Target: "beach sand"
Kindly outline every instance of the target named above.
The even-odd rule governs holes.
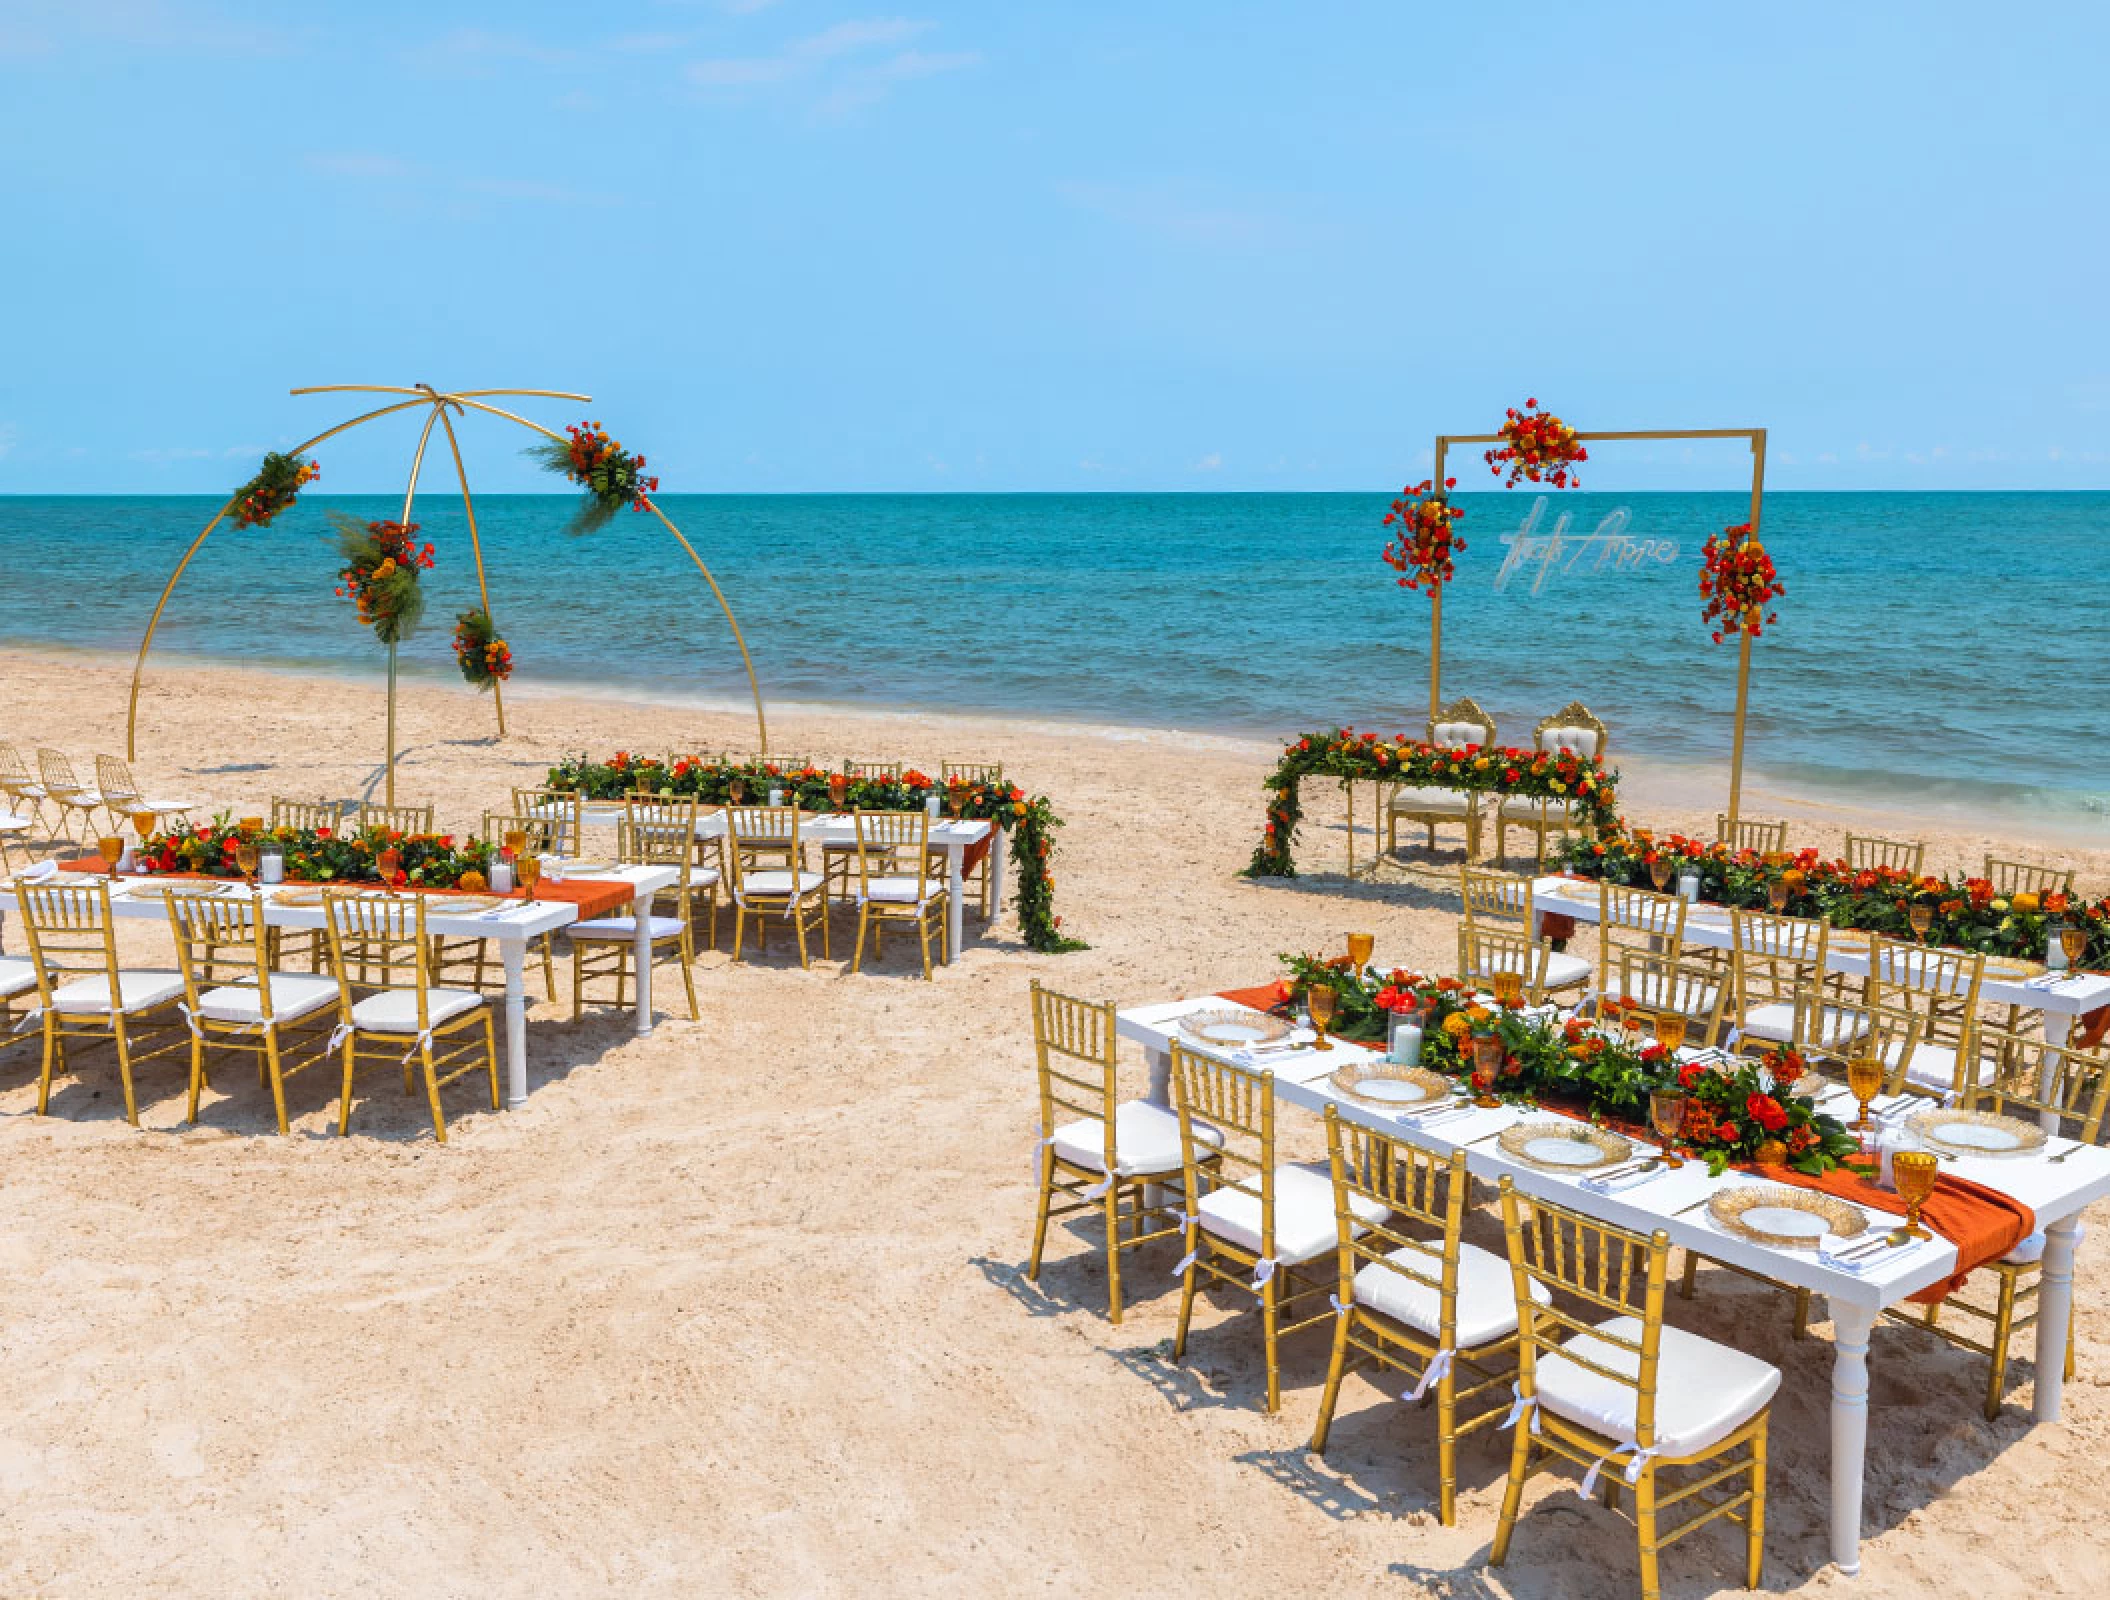
[[[1260,824],[1268,746],[1171,733],[777,708],[771,744],[820,758],[997,759],[1063,816],[1057,907],[1088,952],[1034,957],[1003,921],[926,986],[905,940],[857,978],[840,958],[801,972],[782,937],[753,962],[700,961],[701,1022],[669,1013],[642,1039],[623,1012],[534,1005],[529,1103],[500,1115],[453,1091],[449,1145],[436,1147],[419,1104],[378,1083],[345,1141],[329,1136],[334,1096],[319,1074],[293,1082],[294,1138],[272,1136],[268,1097],[241,1067],[221,1071],[199,1127],[185,1130],[179,1068],[142,1069],[142,1133],[123,1124],[113,1065],[93,1066],[34,1117],[34,1050],[0,1053],[0,1142],[6,1213],[0,1284],[0,1594],[253,1596],[1283,1594],[1625,1597],[1639,1592],[1632,1528],[1552,1479],[1535,1480],[1508,1567],[1486,1571],[1509,1435],[1465,1446],[1458,1527],[1437,1525],[1432,1415],[1399,1402],[1400,1380],[1349,1380],[1326,1459],[1305,1450],[1327,1363],[1323,1331],[1287,1344],[1283,1411],[1264,1416],[1258,1317],[1230,1302],[1202,1306],[1185,1366],[1167,1360],[1179,1300],[1169,1245],[1130,1258],[1128,1317],[1110,1326],[1095,1237],[1056,1228],[1040,1284],[1027,1283],[1034,1104],[1027,982],[1131,1004],[1274,977],[1276,951],[1337,948],[1351,927],[1376,933],[1378,961],[1447,968],[1456,901],[1424,883],[1344,884],[1336,798],[1312,784],[1300,880],[1260,885],[1238,878]],[[1778,1592],[2078,1594],[2100,1588],[2094,1544],[2110,1495],[2094,1472],[2110,1441],[2110,1295],[2099,1228],[2081,1249],[2078,1372],[2061,1426],[2031,1428],[2028,1337],[2000,1420],[1981,1418],[1982,1362],[1894,1324],[1875,1335],[1863,1584],[1827,1570],[1828,1328],[1794,1342],[1788,1296],[1714,1271],[1671,1318],[1780,1364],[1765,1578]],[[151,787],[243,813],[277,795],[375,795],[383,707],[378,688],[158,662],[142,710],[138,774]],[[487,700],[416,684],[403,700],[399,799],[437,801],[442,825],[466,830],[562,752],[753,746],[752,718],[529,691],[509,695],[510,738],[491,742]],[[23,749],[121,750],[127,663],[6,656],[6,736]],[[1697,1595],[1741,1584],[1736,1530],[1714,1527],[1665,1555],[1666,1592]],[[1706,832],[1722,796],[1640,770],[1626,787],[1636,819]],[[2110,853],[2044,850],[1947,824],[1929,867],[1975,866],[1986,848],[2074,861],[2099,891]],[[1797,842],[1906,825],[1801,801]],[[128,958],[167,959],[148,929],[125,925]],[[1295,1154],[1324,1142],[1301,1117],[1286,1132]],[[1752,793],[1746,813],[1780,813],[1783,797]]]

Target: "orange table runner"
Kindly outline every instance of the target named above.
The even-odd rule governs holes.
[[[635,899],[635,887],[626,880],[568,878],[558,883],[545,878],[537,886],[536,900],[566,902],[578,906],[578,920],[585,921],[611,914]],[[61,863],[62,870],[105,875],[110,868],[99,855]],[[154,873],[140,876],[156,879],[209,879],[213,881],[237,881],[199,873]],[[408,886],[399,892],[419,894],[457,894],[471,891],[437,889],[420,886]],[[305,880],[291,880],[279,885],[262,886],[268,889],[299,886],[316,886]],[[525,900],[525,892],[517,887],[500,899]],[[359,889],[380,887],[376,884],[345,884],[341,887]],[[480,894],[496,891],[473,891]]]
[[[1974,1269],[2001,1258],[2036,1230],[2034,1210],[2003,1192],[1944,1172],[1921,1212],[1927,1226],[1957,1246],[1958,1260],[1955,1276],[1912,1295],[1914,1301],[1936,1303],[1959,1287]],[[1786,1167],[1768,1168],[1737,1164],[1737,1170],[1793,1186],[1818,1190],[1877,1211],[1902,1216],[1908,1209],[1901,1197],[1859,1172],[1842,1167],[1820,1176],[1810,1176]],[[1268,984],[1219,992],[1220,998],[1266,1012],[1289,998],[1290,985],[1282,979]],[[1646,1128],[1607,1118],[1608,1122],[1647,1142],[1651,1136]],[[1564,1114],[1561,1107],[1548,1105],[1546,1109]]]

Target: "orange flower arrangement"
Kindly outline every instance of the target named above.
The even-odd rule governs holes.
[[[1710,636],[1718,644],[1731,632],[1761,637],[1764,625],[1777,623],[1778,615],[1766,609],[1784,590],[1771,559],[1748,523],[1727,528],[1721,533],[1710,537],[1705,544],[1698,589],[1703,601],[1703,623],[1718,624]]]
[[[1538,410],[1538,400],[1530,398],[1523,412],[1507,407],[1504,422],[1497,431],[1504,444],[1484,454],[1494,476],[1508,475],[1505,487],[1514,487],[1521,479],[1562,488],[1581,486],[1573,467],[1589,459],[1587,449],[1578,442],[1577,432],[1558,417]]]
[[[1404,489],[1400,498],[1395,499],[1382,522],[1399,530],[1381,554],[1384,562],[1403,574],[1397,581],[1402,588],[1421,589],[1425,584],[1432,596],[1455,576],[1454,557],[1466,549],[1465,541],[1454,534],[1454,525],[1464,513],[1449,502],[1448,491],[1456,486],[1456,479],[1446,479],[1442,490],[1435,490],[1432,479]]]

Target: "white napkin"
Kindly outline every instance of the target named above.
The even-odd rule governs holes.
[[[56,859],[46,859],[35,864],[16,875],[19,881],[31,883],[41,883],[56,876],[59,869]]]
[[[1581,1180],[1582,1185],[1598,1193],[1614,1194],[1650,1181],[1673,1169],[1658,1161],[1656,1165],[1622,1170],[1615,1168],[1604,1174],[1593,1173],[1584,1175]]]
[[[1898,1246],[1877,1249],[1853,1259],[1844,1258],[1857,1247],[1868,1245],[1869,1235],[1865,1234],[1850,1240],[1844,1240],[1828,1235],[1818,1248],[1819,1261],[1829,1267],[1857,1275],[1888,1267],[1917,1249],[1924,1241],[1915,1239]]]

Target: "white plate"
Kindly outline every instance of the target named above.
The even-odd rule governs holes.
[[[1390,1078],[1371,1078],[1357,1084],[1355,1093],[1364,1099],[1405,1104],[1417,1103],[1433,1097],[1424,1085],[1409,1080]]]
[[[1570,1137],[1546,1136],[1533,1139],[1524,1146],[1524,1154],[1545,1165],[1588,1167],[1605,1165],[1605,1156],[1593,1145]]]
[[[1828,1231],[1825,1219],[1813,1213],[1779,1206],[1754,1206],[1742,1213],[1742,1219],[1748,1226],[1771,1234],[1815,1240],[1822,1238]]]
[[[2022,1148],[2023,1138],[2014,1130],[1993,1125],[1956,1123],[1944,1126],[1941,1131],[1941,1141],[1950,1145],[1994,1152],[2008,1152]]]

